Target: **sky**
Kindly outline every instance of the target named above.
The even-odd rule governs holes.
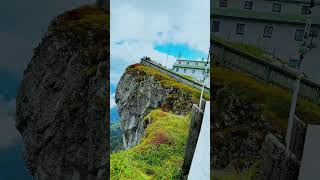
[[[134,63],[138,63],[141,57],[146,56],[164,65],[171,67],[180,53],[181,58],[190,59],[197,59],[206,58],[210,44],[210,17],[209,0],[164,0],[160,1],[140,0],[125,0],[119,1],[115,0],[111,0],[110,12],[111,16],[110,33],[110,52],[111,68],[110,81],[111,85],[110,100],[110,106],[111,110],[117,107],[114,101],[115,88],[126,67]]]
[[[30,179],[25,170],[21,151],[22,149],[21,138],[15,127],[15,103],[17,90],[21,81],[23,72],[27,65],[30,61],[32,56],[33,50],[39,43],[49,23],[54,17],[63,12],[77,7],[84,4],[91,4],[96,1],[92,0],[30,0],[26,1],[16,0],[0,0],[0,20],[1,24],[0,35],[0,105],[0,179]]]

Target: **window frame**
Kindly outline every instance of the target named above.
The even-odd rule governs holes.
[[[265,25],[264,30],[263,37],[272,38],[273,31],[274,27],[271,25]],[[271,34],[270,31],[266,31],[266,30],[270,30],[271,28]]]
[[[212,23],[212,32],[220,32],[221,22],[222,21],[217,20],[213,20]],[[216,29],[217,28],[219,29]]]
[[[295,34],[294,40],[297,41],[303,41],[304,31],[303,29],[296,29]],[[298,36],[298,33],[301,33],[301,37],[301,39],[297,37],[299,37],[300,37],[300,36]]]
[[[280,3],[273,3],[272,10],[272,12],[280,13],[282,10],[282,4]],[[279,6],[279,10],[275,10],[275,5],[278,5]]]
[[[247,10],[253,10],[253,8],[254,2],[252,1],[247,1],[249,0],[245,1],[244,2],[244,7],[243,8]],[[248,4],[247,3],[251,3],[251,7],[249,8],[248,9],[246,5]]]
[[[236,34],[240,35],[244,35],[245,31],[245,25],[247,24],[241,23],[237,23],[236,30]],[[237,31],[239,30],[239,26],[243,26],[242,32]]]
[[[301,8],[301,14],[304,15],[308,15],[310,10],[310,6],[303,5]],[[305,10],[305,8],[306,8],[306,9]]]
[[[310,30],[309,37],[318,38],[319,36],[319,30]]]
[[[229,0],[220,0],[219,3],[219,7],[222,8],[227,8],[229,4]]]

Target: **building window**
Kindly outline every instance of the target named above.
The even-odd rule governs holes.
[[[186,69],[184,69],[184,73],[186,73]]]
[[[196,63],[194,64],[198,66],[198,62],[194,62]]]
[[[278,3],[273,3],[272,13],[273,12],[281,12],[282,5]]]
[[[244,5],[244,9],[251,10],[252,10],[253,6],[253,1],[245,1]]]
[[[228,7],[228,0],[220,0],[220,7]]]
[[[179,64],[181,64],[181,61],[178,61]]]
[[[303,39],[304,34],[304,30],[298,29],[297,29],[295,33],[295,40],[298,41],[302,41]]]
[[[305,14],[303,15],[309,14],[310,8],[309,6],[302,6],[302,9],[301,14]]]
[[[242,34],[240,35],[244,34],[245,26],[245,24],[237,24],[236,30],[236,34]]]
[[[187,65],[189,65],[189,62],[187,62]]]
[[[311,30],[309,36],[310,37],[318,37],[319,35],[319,31],[315,30]]]
[[[264,31],[264,35],[262,36],[267,37],[271,38],[272,37],[273,27],[271,26],[265,26]]]
[[[215,32],[219,32],[220,30],[220,21],[215,21],[214,19],[212,26],[212,31]]]
[[[179,70],[178,66],[176,69],[176,72],[180,71]]]
[[[192,70],[192,74],[195,74],[195,70]]]

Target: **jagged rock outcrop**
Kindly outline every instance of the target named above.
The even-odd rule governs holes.
[[[156,77],[145,72],[134,69],[134,66],[144,66],[142,65],[138,64],[127,68],[126,72],[122,76],[117,86],[115,99],[117,104],[119,113],[121,118],[121,126],[124,131],[123,137],[123,141],[125,149],[128,149],[138,144],[144,132],[144,127],[145,125],[143,119],[151,110],[159,107],[165,110],[169,110],[176,114],[187,114],[191,112],[193,101],[191,96],[183,91],[183,90],[161,84],[160,82]]]
[[[95,27],[89,24],[89,30],[82,27],[81,32],[66,29],[60,25],[59,18],[53,22],[55,29],[50,31],[42,40],[39,46],[35,48],[33,58],[24,73],[23,79],[17,97],[16,126],[22,136],[24,144],[24,158],[28,169],[35,180],[64,180],[79,179],[102,180],[108,177],[107,165],[109,161],[107,157],[109,147],[108,120],[106,100],[108,99],[108,67],[109,56],[106,50],[109,49],[109,33],[107,27]],[[61,21],[71,20],[77,23],[84,13],[72,12],[62,18]],[[93,8],[84,8],[83,11],[92,13],[99,10]]]

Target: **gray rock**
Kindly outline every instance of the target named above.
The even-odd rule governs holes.
[[[123,138],[124,148],[127,149],[131,148],[139,143],[144,133],[144,127],[145,125],[143,120],[146,115],[153,109],[160,108],[158,107],[166,108],[176,114],[186,114],[191,112],[193,102],[191,97],[182,90],[171,87],[163,86],[155,77],[140,71],[132,70],[131,71],[130,66],[123,75],[120,80],[116,90],[115,98],[118,108],[119,114],[121,118],[121,127],[124,131]]]
[[[262,164],[261,179],[264,180],[293,180],[297,179],[299,171],[299,163],[297,160],[296,156],[290,152],[286,150],[286,148],[276,137],[271,134],[268,134],[262,147]]]
[[[23,80],[18,91],[17,100],[16,127],[22,135],[24,146],[24,157],[26,164],[35,180],[53,180],[57,179],[61,180],[78,179],[103,179],[97,178],[98,174],[105,174],[106,166],[102,166],[104,154],[108,154],[109,145],[108,140],[108,117],[106,113],[107,108],[106,104],[108,88],[107,84],[108,55],[101,50],[104,45],[101,39],[106,34],[100,30],[92,30],[86,38],[71,32],[61,33],[51,33],[43,38],[41,43],[34,51],[34,55],[30,63],[24,73]]]

